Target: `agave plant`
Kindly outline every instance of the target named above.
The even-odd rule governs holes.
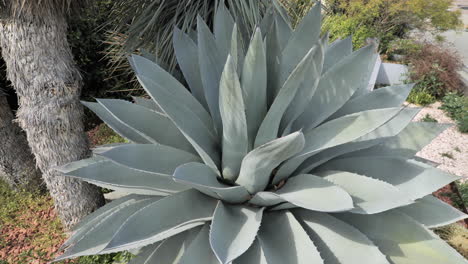
[[[432,167],[431,162],[415,157],[415,153],[448,126],[435,123],[411,123],[419,109],[401,107],[413,85],[392,86],[372,91],[367,89],[377,55],[372,45],[353,52],[350,38],[327,44],[327,35],[320,37],[321,8],[318,3],[293,31],[281,8],[267,15],[251,39],[245,52],[233,20],[223,7],[216,19],[214,35],[202,20],[198,19],[198,34],[195,39],[176,29],[174,45],[179,65],[191,92],[150,59],[134,55],[129,59],[139,80],[153,100],[136,98],[136,103],[107,99],[84,103],[131,143],[98,147],[93,158],[76,162],[60,168],[66,175],[128,194],[101,208],[81,222],[65,245],[68,249],[59,259],[140,249],[132,264],[153,263],[253,263],[284,264],[307,263],[417,264],[466,263],[463,258],[428,229],[464,219],[465,215],[433,197],[430,193],[459,178]]]

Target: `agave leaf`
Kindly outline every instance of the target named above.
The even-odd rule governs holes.
[[[331,121],[311,130],[305,134],[306,144],[301,153],[283,164],[280,168],[275,177],[273,183],[276,184],[292,175],[292,174],[306,159],[323,150],[353,141],[366,134],[376,129],[396,115],[401,110],[398,108],[391,108],[387,109],[383,109],[371,110],[345,116]]]
[[[361,141],[373,140],[381,138],[385,138],[395,136],[405,129],[411,122],[416,115],[420,112],[421,108],[403,108],[397,115],[387,122],[378,128],[371,132],[361,137],[355,141],[363,142]]]
[[[281,59],[281,46],[280,42],[279,37],[278,27],[276,22],[274,22],[265,38],[266,53],[269,56],[266,56],[267,64],[267,102],[268,108],[272,104],[276,96],[277,91],[280,89],[279,77],[280,67],[279,63]]]
[[[406,214],[420,223],[424,224],[428,228],[435,228],[451,224],[458,221],[468,218],[468,215],[461,212],[431,195],[429,195],[418,200],[414,203],[410,205],[396,209],[396,211]]]
[[[466,263],[466,260],[447,244],[426,228],[421,224],[407,216],[393,211],[383,213],[374,215],[345,214],[338,214],[337,217],[342,220],[355,227],[363,233],[379,247],[380,251],[390,259],[392,263],[399,264],[422,264],[420,263],[435,264],[444,263],[459,264]]]
[[[352,39],[351,37],[347,37],[347,38],[334,41],[326,50],[325,55],[323,69],[323,73],[325,73],[330,69],[336,64],[352,53],[353,50]]]
[[[273,102],[259,129],[255,142],[255,148],[277,138],[281,120],[290,103],[291,103],[298,89],[304,81],[307,74],[309,74],[310,65],[312,64],[313,56],[315,49],[311,49],[301,62],[297,66],[286,81]]]
[[[316,44],[321,32],[321,3],[315,4],[297,27],[290,38],[282,53],[280,80],[280,84],[285,82],[294,69],[302,60],[311,48]]]
[[[134,258],[129,261],[128,264],[149,264],[153,257],[155,255],[159,248],[161,244],[161,242],[158,242],[151,245],[145,247],[141,249],[140,253]]]
[[[242,160],[249,150],[247,129],[247,125],[244,102],[242,94],[242,91],[236,69],[231,56],[229,56],[221,79],[220,88],[220,96],[219,101],[221,117],[223,122],[223,133],[222,146],[223,150],[222,155],[222,173],[223,177],[234,182],[239,174],[239,173]]]
[[[223,57],[222,51],[217,46],[215,39],[207,25],[200,16],[197,17],[198,39],[198,49],[200,70],[206,99],[218,134],[222,135],[222,122],[219,107],[219,85],[226,57]],[[229,33],[228,41],[231,39],[231,33]]]
[[[264,208],[256,208],[240,205],[233,205],[225,204],[220,201],[215,211],[210,230],[210,243],[213,250],[219,261],[223,264],[231,263],[234,260],[247,251],[254,241],[261,224]]]
[[[251,204],[258,206],[265,207],[269,207],[280,204],[280,203],[284,203],[285,201],[282,197],[272,192],[265,191],[263,192],[259,192],[255,194],[249,202]]]
[[[153,143],[157,144],[161,144],[177,148],[192,153],[196,153],[192,146],[174,124],[167,116],[159,114],[144,107],[121,100],[111,99],[97,99],[98,102],[111,113],[121,122],[132,128]]]
[[[194,97],[207,109],[208,108],[204,92],[204,90],[200,72],[199,63],[198,48],[196,43],[186,34],[176,27],[174,30],[173,43],[174,49],[178,64],[189,86]]]
[[[241,203],[246,201],[250,196],[246,188],[239,186],[230,186],[220,183],[217,178],[218,176],[212,169],[204,164],[198,163],[187,163],[177,168],[174,174],[174,180],[176,181],[192,187],[209,196],[227,201],[233,203]]]
[[[149,173],[133,170],[127,167],[119,165],[110,161],[96,163],[73,171],[63,172],[64,175],[73,177],[96,185],[102,187],[114,190],[143,195],[153,195],[164,196],[189,189],[186,185],[174,182],[172,178],[169,175]]]
[[[204,108],[190,93],[185,87],[167,72],[157,64],[154,63],[149,60],[137,55],[133,55],[129,60],[132,62],[133,68],[138,78],[143,77],[152,82],[142,84],[152,98],[164,111],[172,120],[175,114],[173,109],[167,100],[173,101],[177,101],[178,104],[182,104],[195,114],[197,119],[208,128],[213,128],[213,122],[208,112]],[[148,87],[144,86],[150,83],[154,83],[155,84]]]
[[[141,97],[132,97],[134,103],[138,105],[146,108],[159,113],[165,115],[164,111],[158,106],[156,102],[151,99],[149,99]]]
[[[217,151],[218,138],[214,130],[210,116],[192,95],[179,83],[174,79],[169,78],[170,75],[147,60],[141,59],[137,56],[133,56],[135,61],[137,76],[140,82],[145,89],[158,103],[164,110],[174,123],[194,147],[206,163],[215,168],[219,165],[219,155]]]
[[[66,173],[85,167],[86,167],[97,163],[109,161],[106,158],[98,156],[91,156],[93,157],[89,158],[72,162],[67,164],[55,167],[54,169],[62,173]]]
[[[161,242],[158,242],[152,245],[145,247],[139,255],[135,258],[130,261],[129,264],[139,264],[162,263],[178,263],[186,251],[187,248],[190,244],[196,235],[199,231],[199,228],[194,228],[194,229],[187,231],[169,238]]]
[[[242,74],[242,86],[246,111],[246,115],[249,143],[249,148],[252,148],[259,128],[267,112],[267,75],[266,56],[261,34],[260,30],[257,28],[252,40],[245,59]]]
[[[304,146],[304,136],[300,131],[287,136],[274,140],[255,149],[248,153],[242,161],[240,174],[236,182],[237,183],[243,186],[251,193],[255,193],[264,190],[268,184],[272,171],[282,162],[290,158],[302,150]]]
[[[243,41],[238,29],[237,24],[234,24],[234,28],[233,28],[232,32],[230,55],[236,70],[242,73],[242,69],[241,65],[243,65],[244,57],[243,43],[241,42]]]
[[[82,104],[89,108],[92,111],[103,121],[111,128],[117,133],[124,138],[132,142],[146,144],[151,143],[151,141],[127,125],[121,122],[104,107],[98,103],[86,102],[82,101]]]
[[[363,175],[384,181],[393,185],[402,191],[409,198],[415,200],[423,197],[460,178],[437,169],[417,161],[391,157],[354,157],[350,158],[336,159],[326,163],[318,168],[318,170],[334,170],[347,171]]]
[[[112,212],[124,206],[128,203],[131,203],[135,201],[146,197],[141,196],[133,194],[123,197],[108,203],[103,206],[99,208],[91,214],[90,214],[85,217],[77,224],[72,228],[72,235],[61,247],[66,247],[74,243],[85,233],[96,223],[101,220]]]
[[[188,162],[200,161],[200,159],[196,156],[187,152],[163,145],[145,144],[127,144],[125,145],[119,146],[99,154],[100,155],[114,162],[128,167],[140,171],[162,175],[171,175],[177,167]]]
[[[107,151],[119,146],[122,146],[127,144],[129,143],[112,143],[110,144],[100,145],[100,146],[92,148],[92,150],[93,154],[97,154],[93,156],[93,158],[97,157],[103,160],[108,160],[102,157],[98,156],[99,154]]]
[[[219,264],[219,261],[217,259],[210,246],[209,239],[210,225],[206,223],[190,245],[187,249],[184,255],[178,263],[181,264],[190,264],[194,263],[213,264]]]
[[[275,11],[275,24],[276,22],[279,44],[280,49],[278,51],[280,54],[283,51],[290,39],[292,35],[293,31],[289,17],[286,10],[280,5],[282,4],[277,3],[277,0],[274,0]]]
[[[358,112],[374,109],[378,109],[394,107],[398,107],[402,105],[408,96],[410,92],[414,86],[414,84],[410,84],[407,85],[390,86],[378,89],[366,94],[357,97],[347,102],[335,113],[331,117],[327,119],[330,120],[346,115]]]
[[[62,255],[56,259],[56,261],[88,255],[94,255],[100,253],[111,240],[116,231],[120,229],[125,222],[140,209],[160,199],[160,197],[156,197],[152,198],[145,198],[135,199],[121,205],[120,208],[114,210],[95,223],[95,224],[84,233],[79,234],[80,237],[74,241],[73,245]]]
[[[413,108],[405,108],[389,121],[380,127],[352,142],[327,149],[316,154],[304,161],[295,172],[298,173],[308,173],[318,166],[336,157],[350,153],[371,147],[391,139],[389,138],[396,135],[408,124],[409,124],[414,117],[419,111],[419,109]]]
[[[257,238],[254,242],[246,252],[232,263],[237,264],[267,264],[266,258],[265,258],[263,250]]]
[[[368,81],[367,89],[364,89],[357,91],[357,93],[352,97],[361,95],[360,92],[364,91],[362,90],[367,90],[364,92],[369,92],[375,89],[376,87],[377,79],[379,75],[380,70],[382,66],[382,61],[378,53],[376,55],[377,59],[375,62],[374,66],[373,64],[373,69],[370,69],[371,72],[369,72],[370,74],[369,83]]]
[[[370,140],[364,141],[360,141],[352,142],[334,147],[324,150],[310,157],[303,162],[295,171],[292,175],[296,175],[297,174],[313,172],[313,169],[330,160],[341,155],[355,151],[368,148],[383,142],[387,138],[381,138],[379,139]]]
[[[201,225],[206,221],[210,221],[217,203],[215,200],[204,195],[195,190],[188,190],[164,198],[148,205],[140,210],[127,220],[124,224],[114,236],[103,252],[104,253],[114,252],[137,248],[157,242],[182,232]]]
[[[452,125],[448,124],[439,124],[419,122],[410,123],[403,131],[401,131],[398,135],[387,140],[383,143],[370,148],[352,153],[353,156],[394,156],[411,158],[424,147],[428,144],[441,133]]]
[[[395,208],[411,204],[415,201],[410,199],[396,187],[383,181],[348,172],[336,171],[328,171],[318,174],[318,175],[344,189],[353,199],[355,208],[349,212],[364,214],[373,214],[383,212]]]
[[[324,55],[324,39],[321,39],[317,44],[313,46],[314,51],[313,58],[308,70],[308,74],[306,74],[303,82],[297,92],[293,100],[290,104],[285,113],[282,119],[280,129],[284,135],[289,134],[294,121],[303,113],[315,91],[320,80],[322,70]]]
[[[302,152],[304,154],[309,154],[349,142],[359,138],[375,130],[398,114],[402,110],[397,107],[395,108],[390,108],[370,110],[352,114],[328,122],[320,126],[305,133],[306,142],[306,146]]]
[[[369,45],[353,53],[335,65],[327,72],[323,75],[313,96],[305,112],[296,120],[294,129],[298,129],[302,128],[307,131],[315,127],[321,123],[345,104],[363,83],[363,74],[365,74],[369,64],[373,64],[374,46]]]
[[[302,223],[306,231],[317,246],[322,256],[327,264],[355,263],[366,264],[390,264],[385,257],[373,243],[367,237],[354,227],[328,214],[298,209],[297,209],[292,212],[298,220]]]
[[[227,57],[230,52],[231,47],[231,43],[230,41],[233,33],[234,23],[235,23],[233,18],[225,6],[224,1],[220,1],[218,8],[216,10],[214,18],[214,22],[213,24],[215,41],[220,53],[223,58]]]
[[[353,99],[361,96],[371,92],[374,88],[378,75],[380,68],[381,61],[380,57],[378,53],[378,48],[376,44],[371,44],[374,48],[374,50],[371,61],[372,63],[368,64],[366,69],[365,70],[362,75],[362,79],[361,83],[356,91],[352,96],[351,99]]]
[[[290,212],[284,211],[280,212],[276,212],[266,213],[264,220],[260,229],[259,238],[260,244],[263,250],[268,264],[276,264],[295,263],[299,264],[312,263],[323,264],[324,262],[312,241],[299,223]]]
[[[212,133],[207,127],[203,125],[197,117],[185,106],[179,102],[173,101],[171,97],[166,97],[167,106],[171,108],[171,114],[169,114],[170,118],[193,146],[205,163],[209,164],[212,168],[218,168],[219,164],[218,141],[217,136]],[[157,84],[144,77],[139,77],[139,80],[148,91],[152,88],[158,87]],[[171,96],[168,94],[163,94],[162,97]]]
[[[166,99],[162,104],[171,119],[200,155],[204,161],[212,167],[217,168],[219,164],[219,156],[217,147],[218,141],[217,137],[214,132],[207,128],[193,112],[185,105],[179,101],[175,101],[172,95],[163,90],[158,84],[143,76],[139,76],[138,78],[147,91],[152,94],[154,99],[156,94],[157,94]]]
[[[311,210],[325,212],[338,212],[347,211],[353,208],[353,202],[351,196],[343,189],[329,181],[317,176],[308,174],[302,174],[289,179],[283,187],[274,193],[270,193],[260,192],[255,195],[268,201],[268,196],[276,196],[281,200],[275,201],[275,205],[279,202],[288,202],[296,207],[299,207]],[[251,203],[256,203],[255,197],[251,201]],[[319,197],[326,197],[326,199],[322,199]],[[269,195],[265,198],[263,195]],[[269,206],[268,204],[262,206]]]
[[[260,27],[259,25],[260,31],[264,34],[263,36],[263,38],[268,31],[269,33],[272,26],[273,26],[275,17],[274,16],[274,7],[272,6],[270,6],[266,11],[260,23]]]

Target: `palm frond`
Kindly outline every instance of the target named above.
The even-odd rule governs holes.
[[[108,43],[109,45],[108,55],[113,62],[112,66],[117,74],[126,74],[132,71],[127,66],[126,58],[127,54],[143,49],[156,54],[160,62],[167,65],[169,71],[173,72],[176,67],[176,63],[172,45],[172,35],[174,27],[178,27],[185,32],[190,33],[195,27],[198,14],[211,25],[215,10],[221,0],[138,0],[134,1],[116,0],[113,8],[111,22],[116,27],[110,34]],[[226,4],[238,23],[249,30],[245,33],[251,34],[256,24],[257,26],[266,9],[271,0],[225,0]]]

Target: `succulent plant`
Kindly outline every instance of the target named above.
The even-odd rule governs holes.
[[[152,99],[137,98],[135,103],[120,100],[104,99],[84,103],[112,128],[132,143],[97,147],[94,156],[59,168],[66,175],[128,194],[101,208],[80,223],[64,246],[68,249],[59,259],[140,249],[132,264],[153,263],[227,263],[284,264],[307,263],[416,264],[467,263],[462,257],[428,229],[464,219],[465,215],[433,197],[431,193],[459,178],[433,167],[431,163],[414,155],[448,126],[443,124],[410,122],[419,109],[401,107],[413,85],[390,86],[372,91],[368,88],[377,56],[372,44],[353,52],[350,38],[327,44],[328,35],[320,36],[321,7],[318,3],[293,31],[286,16],[279,7],[268,13],[250,41],[238,31],[233,19],[221,4],[214,25],[214,34],[200,18],[196,38],[175,29],[174,47],[187,88],[150,59],[134,55],[129,60],[140,82]]]

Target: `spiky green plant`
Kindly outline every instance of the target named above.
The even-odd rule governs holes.
[[[139,80],[153,100],[138,99],[135,104],[118,100],[100,100],[96,103],[85,103],[115,130],[133,143],[100,147],[95,150],[95,157],[60,168],[65,174],[108,188],[128,192],[126,196],[110,203],[84,220],[65,244],[68,249],[60,259],[141,248],[140,253],[130,264],[153,263],[253,263],[284,264],[307,263],[417,264],[466,263],[464,259],[428,229],[463,219],[465,215],[431,196],[434,191],[458,178],[430,166],[428,161],[415,157],[415,153],[448,126],[434,123],[410,123],[418,109],[400,107],[413,86],[409,85],[388,87],[369,92],[368,85],[376,58],[375,47],[369,46],[353,52],[350,38],[328,45],[326,36],[320,38],[320,6],[316,5],[293,32],[281,10],[267,16],[252,38],[248,50],[244,53],[232,18],[225,12],[214,22],[221,30],[211,33],[205,23],[199,18],[197,41],[176,29],[174,43],[179,64],[192,93],[155,63],[143,57],[133,56],[130,60]],[[225,35],[232,32],[232,42]]]

